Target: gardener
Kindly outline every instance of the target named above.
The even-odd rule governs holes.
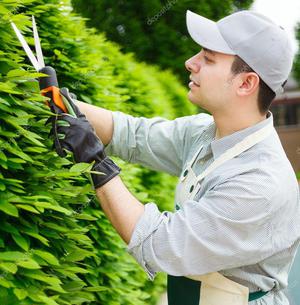
[[[293,54],[285,30],[260,14],[249,11],[242,11],[229,15],[216,23],[187,10],[187,28],[192,37],[203,49],[185,63],[191,79],[188,97],[193,104],[200,106],[212,114],[200,114],[178,118],[172,121],[161,118],[138,118],[119,112],[114,112],[80,102],[73,103],[66,89],[61,92],[69,99],[79,118],[64,114],[58,115],[57,132],[65,135],[56,140],[56,148],[61,155],[61,149],[72,151],[76,162],[88,162],[95,161],[93,169],[106,175],[92,174],[95,190],[104,211],[114,227],[128,245],[128,250],[144,269],[152,281],[159,270],[168,273],[168,295],[169,305],[203,305],[246,304],[249,300],[254,304],[289,304],[282,290],[287,286],[288,274],[299,243],[300,225],[299,191],[295,175],[273,126],[273,117],[269,107],[276,94],[282,91],[292,66]],[[128,190],[119,177],[120,169],[106,154],[115,155],[127,161],[178,176],[174,212],[160,212],[154,203],[142,204]]]

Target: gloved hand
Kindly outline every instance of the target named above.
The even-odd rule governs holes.
[[[64,134],[58,134],[57,127],[58,116],[56,115],[62,114],[65,112],[60,108],[51,100],[47,103],[54,115],[49,117],[45,124],[46,125],[50,123],[52,124],[52,128],[49,135],[50,136],[52,135],[54,138],[53,148],[57,151],[58,155],[64,158],[67,154],[63,149],[59,140],[60,138],[64,138]],[[81,113],[75,111],[78,111],[78,107],[72,107],[68,101],[72,101],[77,98],[75,94],[69,92],[68,88],[61,88],[60,91],[59,91],[64,104],[68,110],[68,113],[72,115],[74,117],[80,117]],[[69,123],[62,121],[58,124],[62,125],[69,126]]]
[[[75,104],[67,88],[62,88],[60,92],[63,98],[66,98],[73,111],[73,116],[57,110],[58,115],[49,119],[46,123],[52,122],[52,128],[50,134],[54,135],[54,142],[57,153],[63,157],[67,154],[64,150],[67,150],[73,152],[74,159],[76,163],[83,162],[89,163],[95,161],[91,171],[100,172],[100,174],[91,174],[94,186],[95,189],[103,185],[120,173],[121,170],[105,153],[103,144],[96,134],[93,128],[84,115]],[[55,104],[53,107],[59,108]]]

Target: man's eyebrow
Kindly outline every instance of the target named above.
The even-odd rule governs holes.
[[[215,52],[209,49],[203,47],[202,49],[206,52],[213,56],[215,56]]]

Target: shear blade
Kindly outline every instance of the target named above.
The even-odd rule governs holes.
[[[42,67],[38,61],[35,57],[32,51],[21,33],[13,22],[11,22],[11,24],[22,46],[26,53],[32,64],[36,70],[37,71],[39,71]]]
[[[35,20],[34,16],[32,14],[32,22],[34,38],[36,54],[37,56],[37,60],[41,67],[45,67],[45,65],[42,51],[39,37]]]

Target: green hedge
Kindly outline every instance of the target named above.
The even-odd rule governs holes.
[[[9,24],[11,18],[28,38],[32,37],[30,15],[35,15],[37,21],[46,63],[56,68],[61,86],[69,87],[81,100],[113,110],[118,110],[138,116],[163,116],[169,118],[195,113],[195,108],[186,99],[186,89],[180,86],[177,79],[168,72],[161,72],[142,63],[136,63],[130,55],[121,54],[117,45],[107,41],[104,35],[95,34],[94,29],[87,29],[82,18],[72,14],[69,3],[56,0],[44,1],[24,0],[20,1],[2,0],[0,6],[0,195],[0,304],[49,304],[103,304],[108,305],[131,304],[154,304],[163,287],[165,279],[163,275],[158,276],[154,283],[148,280],[146,275],[126,251],[126,246],[112,227],[100,208],[81,165],[73,165],[71,158],[60,159],[52,148],[52,141],[48,138],[49,128],[43,125],[50,114],[36,82],[32,79],[36,76]],[[144,203],[151,201],[157,202],[161,210],[172,209],[173,193],[176,178],[126,163],[116,158],[117,163],[122,167],[122,178],[131,191]]]
[[[300,50],[299,48],[297,52],[295,55],[293,66],[293,75],[298,82],[299,87],[300,85]],[[300,22],[298,22],[295,27],[295,34],[298,45],[300,45]]]

